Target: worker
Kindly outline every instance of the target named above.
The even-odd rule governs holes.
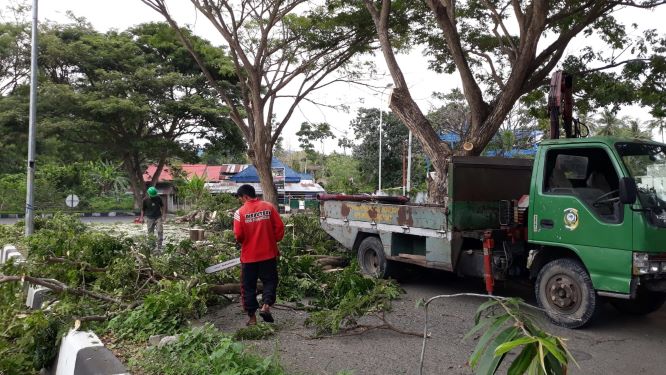
[[[162,250],[163,234],[163,222],[164,210],[165,208],[162,199],[158,196],[158,192],[156,188],[151,186],[147,190],[148,195],[144,200],[142,206],[142,211],[141,216],[144,217],[146,222],[148,235],[151,236],[157,231],[157,250],[158,254]]]
[[[284,225],[275,206],[270,203],[258,199],[254,187],[246,184],[239,187],[236,195],[243,204],[234,214],[234,234],[236,239],[241,245],[241,300],[242,306],[249,318],[246,325],[254,325],[258,322],[255,315],[259,307],[257,300],[257,279],[261,280],[263,285],[262,304],[259,314],[265,322],[275,322],[270,309],[275,302],[278,282],[278,273],[277,264],[279,253],[277,243],[284,237]]]

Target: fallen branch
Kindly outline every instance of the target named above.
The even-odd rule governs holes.
[[[87,296],[91,298],[103,301],[127,306],[127,304],[119,299],[103,294],[80,288],[73,288],[55,279],[48,279],[26,276],[4,275],[6,276],[0,276],[0,283],[9,282],[25,281],[35,285],[40,285],[60,294],[65,294],[69,293],[80,296]]]
[[[423,334],[423,339],[422,348],[420,356],[419,375],[423,374],[423,369],[426,346],[427,338],[429,337],[428,332],[428,307],[430,303],[438,299],[446,298],[467,297],[472,297],[492,299],[498,302],[501,307],[505,310],[514,321],[515,326],[520,328],[524,333],[526,337],[531,337],[530,333],[526,331],[526,329],[522,321],[516,317],[506,305],[506,301],[511,300],[509,298],[486,294],[470,293],[456,293],[458,294],[442,295],[438,295],[430,298],[424,302],[425,316],[425,320]],[[536,306],[531,305],[521,301],[521,305],[540,311],[544,311],[544,310]]]
[[[84,270],[92,272],[106,272],[108,268],[103,268],[95,267],[86,262],[79,262],[71,260],[66,258],[51,256],[45,258],[47,263],[52,264],[66,264],[75,266],[79,267],[83,267]]]

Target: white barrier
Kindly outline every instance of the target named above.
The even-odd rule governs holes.
[[[18,251],[14,245],[9,244],[4,246],[1,253],[0,254],[0,264],[4,264],[6,262],[12,257],[17,257],[17,255],[21,259],[23,258],[19,251]]]
[[[62,340],[56,366],[55,375],[112,375],[129,374],[127,369],[101,341],[92,331],[79,331],[71,330]]]
[[[31,309],[41,309],[43,304],[45,301],[47,296],[50,292],[50,289],[46,288],[46,287],[30,285],[28,288],[26,302],[26,306]]]

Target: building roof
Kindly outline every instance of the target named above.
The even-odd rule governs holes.
[[[217,166],[202,164],[183,164],[179,166],[189,180],[192,176],[196,176],[205,178],[206,182],[215,182],[227,179],[232,175],[241,171],[247,167],[247,165],[241,164],[226,164]],[[160,174],[158,182],[165,182],[174,180],[171,167],[165,166]],[[143,174],[143,178],[145,182],[151,181],[157,169],[156,164],[151,164]]]
[[[238,183],[259,183],[259,177],[256,168],[253,166],[249,166],[241,172],[231,177],[231,181],[232,180]],[[300,174],[296,172],[292,169],[287,166],[276,158],[272,158],[271,168],[285,168],[285,183],[298,183],[302,180]]]

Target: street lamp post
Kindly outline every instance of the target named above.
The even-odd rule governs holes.
[[[379,110],[380,114],[379,121],[379,142],[378,175],[378,190],[377,194],[381,196],[382,188],[382,140],[383,110],[383,95],[386,89],[392,88],[393,84],[389,82],[382,90],[380,96],[380,103]]]
[[[407,175],[406,190],[408,194],[411,190],[411,175],[412,153],[412,133],[410,129],[408,137],[408,142],[407,171]]]
[[[31,66],[31,78],[29,110],[29,131],[28,154],[27,176],[26,195],[25,218],[25,236],[29,236],[33,233],[34,227],[34,178],[35,172],[36,134],[36,103],[37,97],[36,93],[37,87],[37,65],[38,41],[37,37],[38,33],[38,0],[33,0],[32,15],[32,25]]]

